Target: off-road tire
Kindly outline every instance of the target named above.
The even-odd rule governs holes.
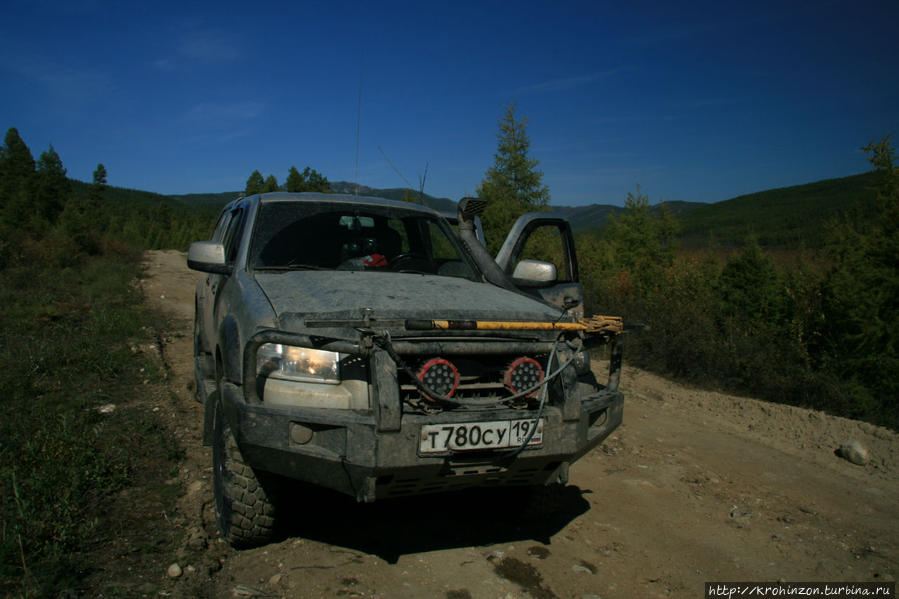
[[[222,538],[234,547],[241,548],[257,546],[267,543],[272,538],[275,522],[275,507],[269,492],[265,489],[256,472],[245,463],[222,410],[221,401],[216,402],[213,448],[213,478],[216,522]]]
[[[201,347],[199,322],[197,318],[197,308],[195,307],[194,321],[193,348],[194,377],[195,381],[194,398],[198,403],[204,403],[204,391],[203,389],[204,379],[199,367],[199,358],[201,354]]]

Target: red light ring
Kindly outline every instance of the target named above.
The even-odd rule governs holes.
[[[425,377],[429,370],[437,366],[446,366],[452,371],[453,377],[453,384],[451,388],[448,392],[443,394],[446,397],[450,397],[455,393],[460,381],[460,375],[457,369],[452,363],[445,359],[437,357],[439,358],[433,358],[424,363],[418,372],[417,377],[420,381],[425,382]],[[434,401],[434,399],[423,393],[423,396],[430,401]]]
[[[514,395],[525,389],[517,389],[513,383],[513,376],[517,368],[525,364],[532,364],[536,367],[539,374],[537,382],[542,382],[544,378],[545,374],[539,362],[533,358],[524,356],[514,360],[505,371],[503,380],[504,384]],[[532,396],[538,391],[536,389],[527,395],[528,398]],[[534,385],[528,385],[526,388]]]

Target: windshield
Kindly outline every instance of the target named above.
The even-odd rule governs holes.
[[[430,274],[459,277],[476,280],[477,274],[455,237],[443,221],[434,216],[400,208],[319,202],[298,201],[294,202],[267,202],[260,205],[250,252],[250,265],[256,270],[357,270]]]

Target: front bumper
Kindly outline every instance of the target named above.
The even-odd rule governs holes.
[[[448,411],[436,414],[382,414],[376,409],[369,413],[315,408],[276,408],[246,401],[241,386],[225,382],[221,395],[223,407],[246,462],[254,468],[328,488],[353,496],[359,501],[370,502],[380,498],[455,490],[476,486],[540,485],[555,482],[567,483],[569,465],[603,441],[622,421],[623,395],[615,389],[578,381],[562,406],[546,406],[542,416],[545,421],[542,446],[526,449],[513,458],[508,457],[509,451],[459,452],[448,455],[419,455],[419,440],[422,424],[474,422],[534,417],[532,413],[509,409],[481,411]]]

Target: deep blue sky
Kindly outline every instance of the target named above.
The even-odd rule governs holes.
[[[210,3],[0,0],[0,128],[16,127],[36,157],[52,143],[72,177],[89,181],[98,162],[105,163],[110,184],[171,194],[241,190],[254,168],[283,182],[290,166],[311,166],[332,180],[353,180],[360,79],[362,92],[358,182],[375,187],[405,186],[378,147],[415,186],[429,163],[425,192],[454,199],[473,192],[494,159],[497,122],[510,100],[527,119],[532,148],[556,205],[620,204],[638,184],[651,200],[717,201],[756,191],[868,171],[862,144],[899,131],[899,4],[898,0],[709,2],[422,2]]]

